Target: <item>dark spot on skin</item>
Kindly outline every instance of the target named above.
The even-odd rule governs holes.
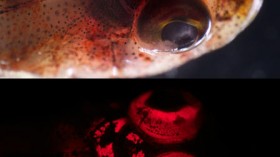
[[[145,57],[145,60],[147,61],[151,61],[153,60],[149,57]]]
[[[180,116],[177,116],[175,120],[173,122],[174,124],[179,125],[185,122],[185,119]]]
[[[60,12],[59,11],[55,11],[55,15],[58,16],[60,15]]]
[[[183,107],[184,106],[188,104],[188,103],[183,94],[182,93],[182,92],[175,90],[156,90],[150,97],[146,102],[147,105],[153,108],[169,112],[177,111]]]
[[[216,17],[217,20],[220,21],[226,21],[231,20],[232,17],[228,15],[224,14],[225,15],[217,14]]]
[[[141,108],[137,108],[137,112],[135,113],[139,114],[143,114],[142,113],[144,109],[142,106]]]
[[[144,57],[144,54],[143,53],[139,53],[139,57]]]

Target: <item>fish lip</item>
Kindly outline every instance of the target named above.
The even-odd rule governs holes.
[[[39,76],[29,72],[23,71],[16,71],[6,70],[2,70],[0,67],[0,78],[43,78]]]

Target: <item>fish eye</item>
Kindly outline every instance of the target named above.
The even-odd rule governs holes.
[[[167,52],[176,53],[185,52],[194,48],[197,46],[206,38],[210,31],[211,27],[211,20],[209,12],[207,8],[202,1],[188,0],[177,0],[173,1],[165,0],[154,0],[148,2],[142,9],[136,22],[137,24],[137,34],[140,45],[146,50],[149,51]]]
[[[162,29],[161,35],[161,39],[164,41],[169,41],[174,43],[178,45],[178,49],[179,49],[190,46],[191,45],[197,40],[198,32],[197,28],[194,26],[190,25],[190,24],[179,21],[175,21],[168,24]]]

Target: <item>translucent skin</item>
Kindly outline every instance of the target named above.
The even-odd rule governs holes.
[[[0,77],[65,77],[69,78],[82,77],[100,77],[104,78],[133,77],[144,77],[161,73],[179,66],[208,52],[210,52],[225,45],[234,39],[241,31],[247,27],[257,14],[264,0],[202,0],[209,10],[212,22],[212,28],[206,39],[197,47],[187,52],[176,54],[161,52],[148,52],[143,50],[136,31],[137,19],[142,10],[150,0],[133,0],[129,1],[130,7],[125,4],[129,0],[109,0],[105,2],[101,0],[14,0],[1,0],[0,6]]]

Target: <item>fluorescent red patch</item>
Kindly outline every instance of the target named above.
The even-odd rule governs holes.
[[[143,141],[138,135],[131,132],[132,133],[129,133],[126,137],[127,139],[131,141],[135,144],[141,144]]]
[[[145,153],[144,155],[143,151],[138,152],[137,154],[133,154],[132,157],[145,157]]]
[[[155,142],[164,144],[177,143],[183,142],[185,140],[190,140],[194,138],[199,128],[198,124],[200,107],[201,107],[200,102],[191,95],[189,93],[185,93],[184,96],[189,103],[182,107],[176,111],[171,112],[153,108],[146,104],[147,99],[154,93],[152,92],[147,92],[142,95],[132,102],[128,113],[130,118],[136,127],[140,130],[146,135],[147,135]]]
[[[124,118],[122,118],[120,119],[113,121],[114,125],[115,123],[115,133],[118,133],[121,129],[127,122],[128,121]]]
[[[113,143],[111,143],[105,146],[106,147],[101,147],[99,144],[96,148],[96,150],[97,152],[100,157],[114,157],[113,147]]]
[[[109,127],[110,123],[108,122],[106,123],[105,124],[105,125],[101,127],[97,130],[95,131],[93,137],[97,139],[98,143],[100,141],[100,137],[104,135],[106,129]]]

